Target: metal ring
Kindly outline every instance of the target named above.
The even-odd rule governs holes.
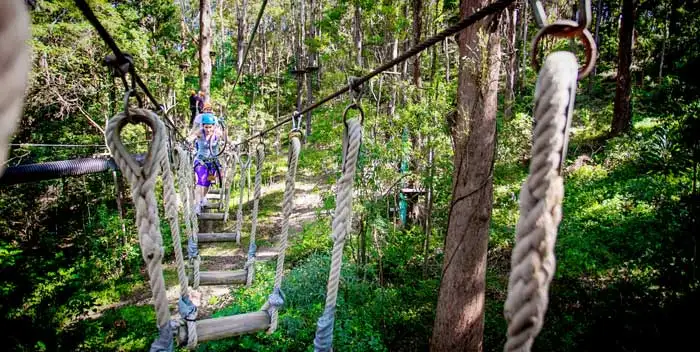
[[[345,109],[343,113],[343,122],[346,127],[347,127],[347,115],[350,109],[355,109],[359,111],[360,115],[360,124],[362,125],[364,121],[364,112],[360,105],[356,103],[350,103]]]
[[[567,38],[578,37],[584,46],[586,60],[584,64],[578,71],[578,80],[586,77],[592,70],[595,65],[597,54],[597,50],[595,42],[590,32],[584,28],[580,28],[577,22],[570,20],[560,20],[547,26],[539,31],[534,38],[532,43],[531,54],[533,67],[539,72],[540,66],[539,59],[537,59],[539,47],[538,45],[541,39],[545,36],[552,36],[558,38]]]

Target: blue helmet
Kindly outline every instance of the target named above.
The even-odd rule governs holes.
[[[212,113],[204,113],[206,114],[202,114],[201,121],[202,125],[210,124],[214,124],[216,123],[215,118]]]

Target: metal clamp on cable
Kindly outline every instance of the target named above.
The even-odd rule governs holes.
[[[292,115],[292,120],[291,118],[292,126],[290,133],[291,132],[297,132],[301,130],[302,118],[302,117],[299,112],[300,111],[294,111]]]
[[[356,83],[360,80],[359,79],[358,77],[351,76],[349,77],[348,78],[348,84],[349,88],[348,91],[351,97],[352,102],[359,105],[359,103],[361,99],[364,92],[362,88],[362,85]]]
[[[588,28],[591,21],[591,0],[580,0],[577,21],[567,20],[558,20],[551,24],[548,23],[546,13],[540,0],[530,0],[534,15],[535,20],[540,28],[540,30],[535,36],[533,40],[531,50],[532,63],[536,70],[539,71],[540,65],[538,58],[539,44],[540,40],[546,36],[552,36],[558,38],[572,38],[576,37],[580,39],[584,47],[585,53],[585,61],[579,70],[578,75],[578,80],[585,77],[593,70],[597,56],[597,49],[595,41]]]

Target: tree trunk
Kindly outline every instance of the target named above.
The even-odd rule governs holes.
[[[225,38],[226,40],[225,29],[224,16],[223,16],[225,0],[219,0],[219,28],[218,28],[220,35],[220,42],[218,50],[217,61],[218,62],[217,69],[225,65],[226,52],[225,47]]]
[[[353,38],[356,49],[357,55],[356,60],[359,67],[363,67],[363,59],[362,54],[363,46],[362,33],[361,10],[359,4],[355,4],[354,8],[353,25]]]
[[[599,33],[601,20],[602,10],[602,0],[598,0],[595,13],[596,20],[594,34],[594,40],[598,49],[600,46]],[[593,69],[588,79],[588,85],[587,89],[589,94],[590,94],[592,88],[593,80],[597,73],[597,65],[594,65]]]
[[[447,235],[445,240],[444,259],[436,316],[431,343],[431,351],[483,351],[485,282],[486,259],[490,219],[493,200],[493,182],[492,175],[495,145],[497,96],[500,66],[500,41],[496,16],[484,20],[462,31],[459,37],[460,66],[457,97],[457,112],[450,128],[454,145],[454,164],[451,207],[449,213]],[[460,4],[460,17],[464,18],[478,9],[489,4],[490,0],[462,0]]]
[[[422,0],[412,0],[413,18],[413,29],[412,46],[414,46],[421,41],[422,21]],[[417,88],[422,86],[421,76],[420,57],[420,53],[414,56],[413,63],[413,81]]]
[[[632,114],[631,107],[631,74],[630,70],[632,59],[632,44],[634,24],[636,13],[636,0],[623,0],[622,5],[619,35],[618,66],[616,92],[614,104],[614,112],[611,131],[611,136],[616,136],[629,131],[631,127],[631,118]]]
[[[658,77],[659,82],[661,82],[663,75],[663,71],[665,59],[666,50],[669,34],[669,21],[671,9],[669,8],[666,14],[663,31],[664,31],[664,35],[662,43],[662,48],[660,56],[659,70]]]
[[[212,68],[211,57],[210,55],[212,43],[211,18],[211,0],[200,0],[200,43],[199,52],[200,64],[199,68],[200,90],[205,93],[205,98],[208,102],[210,98],[210,88]]]
[[[508,9],[506,9],[507,18],[506,29],[507,59],[505,68],[506,77],[504,97],[504,117],[507,121],[513,117],[513,106],[515,98],[514,88],[515,89],[517,74],[517,35],[516,31],[518,19],[518,7],[514,4]]]
[[[243,63],[243,58],[245,46],[245,34],[247,30],[246,13],[248,0],[241,0],[241,2],[237,2],[236,12],[237,18],[237,24],[238,28],[237,33],[237,69],[242,71]]]
[[[423,252],[424,256],[423,267],[423,277],[425,280],[428,276],[428,262],[430,246],[430,238],[432,230],[432,213],[433,199],[432,195],[433,191],[434,163],[434,149],[430,141],[430,137],[428,137],[429,152],[428,157],[428,181],[426,197],[425,231],[425,236]]]
[[[517,80],[516,87],[516,91],[520,92],[523,89],[527,64],[528,51],[530,46],[528,39],[528,33],[529,9],[528,9],[530,0],[526,1],[522,1],[524,8],[522,12],[523,16],[521,23],[522,25],[522,29],[521,31],[522,35],[521,44],[522,42],[521,58],[521,62],[519,72],[521,76]]]
[[[451,71],[450,62],[450,51],[448,38],[444,38],[446,39],[443,42],[444,51],[445,57],[445,71],[446,69],[445,78],[448,84],[451,80],[451,74],[450,69]]]

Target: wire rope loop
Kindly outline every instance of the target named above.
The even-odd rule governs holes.
[[[538,59],[539,49],[539,43],[544,36],[551,36],[557,38],[579,38],[584,46],[585,54],[585,61],[578,72],[578,80],[586,77],[592,70],[595,65],[597,54],[597,49],[595,41],[589,30],[585,28],[581,28],[577,22],[570,20],[559,20],[542,28],[535,36],[532,43],[531,52],[532,64],[536,71],[540,71],[540,63]]]
[[[360,79],[357,77],[352,76],[348,77],[348,87],[349,87],[348,91],[350,95],[352,100],[354,104],[359,104],[360,101],[362,97],[363,93],[361,86],[356,83]]]
[[[589,28],[592,17],[592,0],[580,0],[579,3],[578,13],[576,27],[581,30]],[[547,18],[546,12],[540,0],[530,0],[532,11],[533,9],[533,16],[539,28],[542,29],[549,25]]]
[[[132,120],[132,116],[130,115],[129,100],[132,96],[138,97],[135,89],[127,89],[124,95],[123,103],[124,107],[123,110],[129,122],[133,122],[135,120]],[[139,100],[139,108],[142,108],[141,103]]]
[[[291,132],[299,131],[301,130],[302,118],[301,113],[300,115],[299,111],[294,111],[291,118],[292,126]]]
[[[347,130],[348,126],[347,122],[349,118],[347,118],[349,110],[358,110],[360,117],[360,124],[362,125],[364,121],[364,112],[360,104],[353,102],[346,107],[343,113],[343,122]]]

